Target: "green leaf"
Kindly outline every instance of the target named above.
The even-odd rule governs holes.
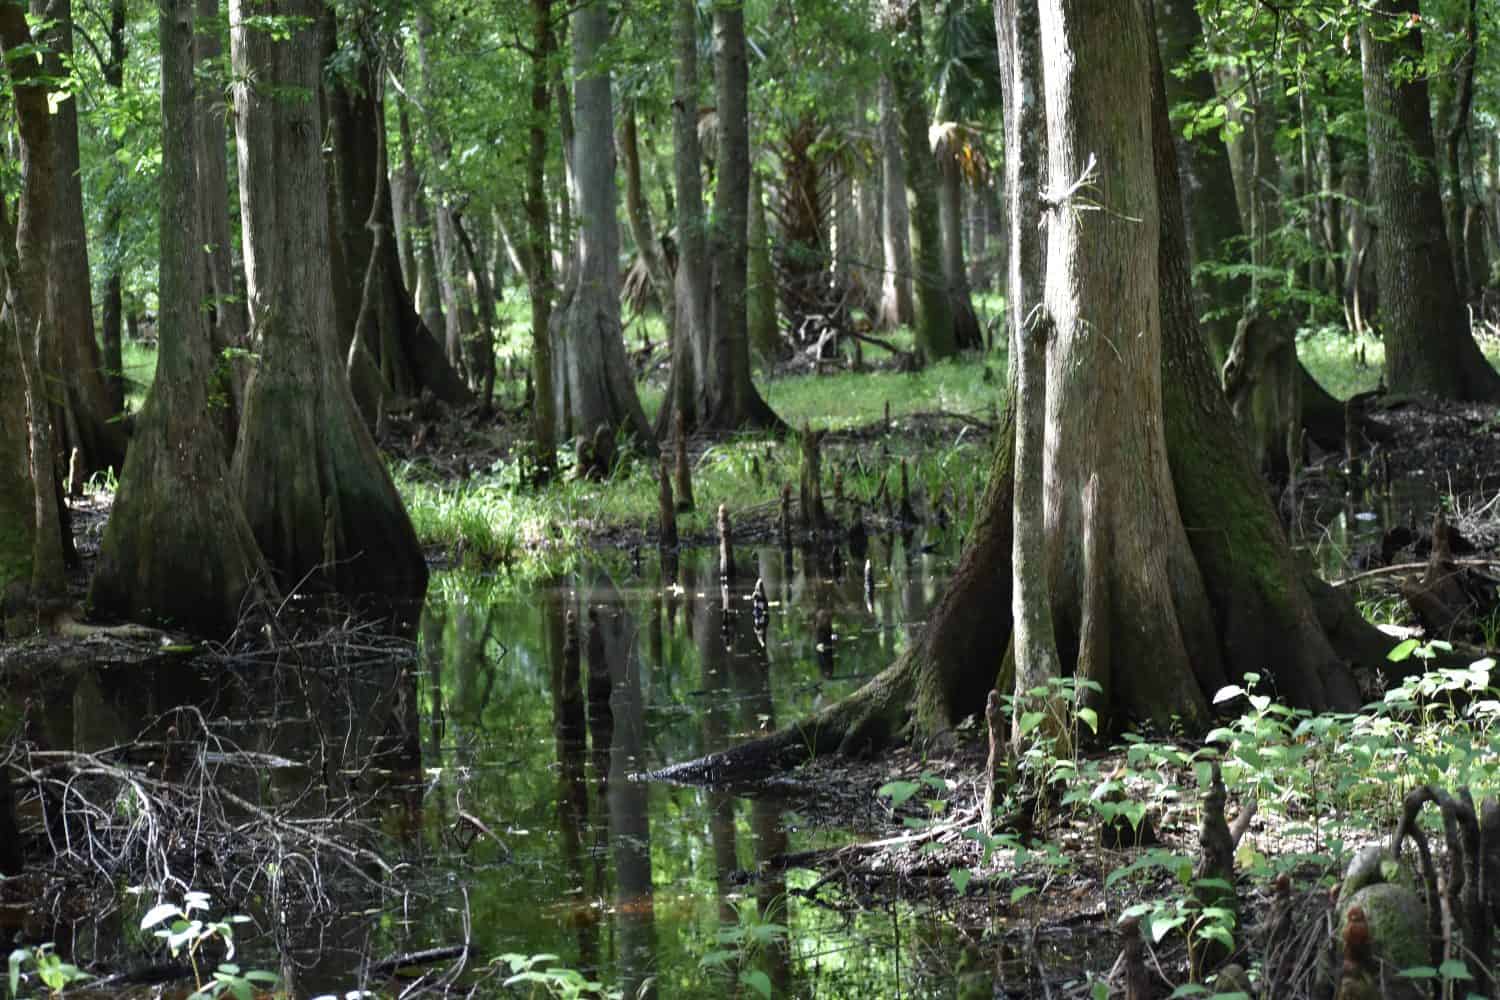
[[[741,972],[740,981],[749,986],[761,996],[770,999],[772,992],[771,983],[766,973],[759,970],[750,970]]]
[[[31,954],[28,949],[14,949],[9,956],[9,984],[10,994],[13,998],[18,992],[20,976],[20,966]]]
[[[1410,657],[1421,643],[1415,639],[1406,639],[1393,648],[1387,655],[1388,662],[1402,662]]]
[[[960,896],[964,895],[973,875],[971,870],[964,868],[952,868],[949,873],[949,877],[957,892]]]
[[[1036,891],[1035,887],[1029,886],[1017,886],[1011,890],[1009,900],[1011,904],[1015,904]]]
[[[1085,707],[1077,710],[1078,719],[1083,723],[1088,726],[1091,732],[1097,735],[1099,731],[1098,724],[1098,713],[1093,709]]]
[[[1023,714],[1018,727],[1020,735],[1024,736],[1028,734],[1038,726],[1045,717],[1044,713],[1040,711],[1032,711]]]
[[[1430,966],[1417,966],[1401,970],[1399,975],[1406,978],[1415,979],[1434,979],[1438,977],[1438,970]]]
[[[1244,689],[1237,685],[1229,685],[1218,690],[1213,697],[1213,704],[1219,704],[1228,701],[1245,693]]]
[[[876,794],[881,797],[887,797],[891,799],[892,808],[898,808],[919,791],[923,786],[917,782],[899,780],[885,783]]]
[[[1463,961],[1458,959],[1450,959],[1443,962],[1438,969],[1439,977],[1450,980],[1470,980],[1474,978]]]

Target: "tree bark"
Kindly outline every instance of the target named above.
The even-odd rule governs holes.
[[[1464,400],[1500,400],[1500,375],[1491,368],[1474,341],[1456,280],[1444,227],[1427,83],[1423,76],[1400,82],[1411,71],[1398,68],[1398,63],[1420,68],[1424,65],[1419,0],[1394,0],[1378,13],[1365,13],[1360,28],[1372,202],[1376,216],[1377,276],[1385,352],[1384,379],[1391,392],[1425,394]]]
[[[38,604],[60,600],[66,593],[62,512],[59,505],[51,420],[40,357],[49,341],[48,283],[54,204],[53,178],[55,157],[45,69],[36,51],[23,6],[9,3],[0,7],[0,54],[7,67],[21,151],[22,187],[14,232],[7,221],[0,242],[6,281],[6,308],[15,333],[15,354],[24,384],[28,427],[27,470],[31,485],[31,517],[30,600]]]
[[[783,353],[777,314],[777,300],[769,230],[760,173],[752,168],[750,183],[749,217],[747,233],[748,249],[747,326],[751,347],[768,369]]]
[[[637,396],[625,350],[620,319],[617,205],[611,75],[599,57],[610,33],[610,15],[604,0],[588,0],[572,13],[576,112],[575,167],[578,179],[578,209],[581,222],[577,258],[563,330],[566,358],[568,407],[573,428],[580,434],[592,436],[602,425],[611,433],[628,432],[643,450],[654,451],[654,439]]]
[[[123,371],[122,327],[123,323],[123,294],[121,268],[119,257],[124,211],[119,199],[111,198],[105,208],[101,238],[106,248],[106,273],[101,310],[101,359],[112,413],[123,413],[125,406],[125,381]],[[105,83],[117,91],[123,90],[123,77],[126,54],[126,17],[124,0],[110,0],[109,57],[102,70]],[[123,142],[115,140],[112,153],[123,147]]]
[[[527,277],[531,316],[531,368],[534,387],[531,419],[537,480],[548,480],[556,466],[557,412],[553,386],[553,367],[550,335],[553,301],[556,293],[545,179],[548,147],[549,89],[549,60],[555,56],[556,42],[552,27],[552,0],[532,0],[532,51],[529,71],[531,108],[524,201],[527,226]]]
[[[916,0],[891,0],[892,28],[901,34],[891,76],[901,127],[910,209],[915,307],[913,321],[916,351],[924,361],[934,361],[953,356],[958,351],[953,308],[945,276],[939,216],[937,165],[932,155],[928,137],[930,112],[923,95],[920,73],[924,54],[920,7]]]
[[[351,340],[357,336],[379,373],[353,374],[355,391],[367,421],[373,423],[378,396],[384,393],[411,398],[426,390],[449,405],[466,405],[475,399],[455,369],[456,364],[422,322],[400,276],[400,263],[394,239],[377,240],[377,230],[392,234],[395,225],[390,189],[382,180],[390,174],[383,133],[386,119],[379,56],[362,41],[355,41],[358,61],[342,75],[334,76],[329,101],[333,119],[336,234],[342,247],[345,273],[332,276],[343,286],[336,298],[350,304],[347,319],[340,317],[338,347],[346,355]],[[372,309],[361,310],[361,285],[369,271],[372,282]],[[444,260],[456,268],[461,251],[455,234]],[[363,313],[364,327],[355,329],[355,319]],[[444,220],[452,233],[451,209]]]
[[[702,154],[698,133],[699,93],[697,7],[693,0],[678,0],[673,6],[673,37],[675,53],[672,107],[678,260],[676,271],[676,317],[671,345],[672,369],[667,396],[657,422],[658,437],[666,437],[680,413],[684,428],[693,430],[704,407],[699,399],[708,381],[709,272],[706,222],[703,203]]]
[[[1042,224],[1041,171],[1046,123],[1038,83],[1041,78],[1040,20],[1035,0],[1001,0],[994,5],[1005,103],[1006,190],[1010,211],[1011,264],[1008,285],[1011,354],[1016,357],[1013,532],[1012,549],[1012,609],[1016,707],[1011,738],[1019,743],[1026,735],[1021,724],[1025,711],[1042,702],[1046,723],[1037,735],[1063,740],[1068,730],[1067,719],[1054,699],[1033,695],[1062,674],[1051,607],[1052,597],[1046,553],[1046,529],[1044,503],[1044,454],[1046,423],[1046,361],[1053,325],[1043,312],[1031,315],[1034,302],[1040,305],[1046,249]]]
[[[249,525],[228,481],[220,436],[210,427],[208,394],[214,362],[203,302],[208,271],[202,260],[202,203],[215,200],[200,186],[194,152],[202,152],[193,125],[203,106],[194,95],[194,0],[159,0],[163,124],[159,248],[159,351],[156,377],[140,417],[105,534],[90,591],[90,606],[100,614],[185,627],[200,634],[219,636],[232,632],[264,566]]]
[[[47,268],[47,306],[49,337],[40,354],[40,365],[49,383],[48,400],[54,408],[54,426],[59,452],[65,455],[78,448],[83,470],[87,473],[121,466],[127,445],[124,424],[116,421],[95,335],[86,229],[83,210],[78,129],[77,99],[60,100],[52,117],[53,176],[50,262]],[[73,59],[72,0],[37,1],[32,9],[53,23],[41,40],[50,50],[44,59],[45,72],[56,77],[64,76],[64,62]]]
[[[426,566],[416,536],[379,453],[358,414],[338,349],[329,259],[330,236],[321,145],[321,112],[317,100],[287,100],[287,93],[317,94],[320,73],[317,0],[233,0],[230,9],[241,203],[251,319],[261,347],[259,365],[250,382],[233,472],[251,528],[272,569],[292,587],[311,579],[347,595],[378,595],[398,600],[420,599],[426,584]],[[301,18],[287,40],[276,41],[254,25],[264,17]],[[299,248],[295,255],[276,251],[285,245]]]
[[[773,429],[782,424],[760,395],[752,380],[747,315],[748,252],[748,220],[751,166],[749,142],[748,61],[743,4],[732,0],[714,6],[715,73],[718,102],[719,134],[713,228],[710,235],[710,260],[712,264],[711,331],[706,402],[701,424],[708,429],[729,431],[751,427]]]
[[[907,187],[906,166],[902,149],[901,130],[894,85],[888,74],[881,79],[879,95],[881,166],[883,177],[881,216],[883,275],[878,326],[888,329],[913,322],[914,316],[910,222],[906,193]]]

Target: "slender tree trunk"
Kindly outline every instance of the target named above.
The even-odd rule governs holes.
[[[399,600],[419,598],[426,588],[426,566],[416,536],[379,453],[357,411],[338,348],[329,259],[330,234],[321,143],[323,133],[319,102],[286,100],[287,92],[318,93],[320,71],[317,0],[233,0],[230,9],[241,203],[251,319],[260,343],[260,363],[250,382],[233,471],[249,523],[270,566],[291,586],[312,578],[348,595],[375,594]],[[276,40],[255,25],[265,17],[300,18],[287,40]],[[299,247],[298,255],[277,253],[281,246]]]
[[[52,117],[53,178],[50,262],[47,269],[47,308],[50,339],[43,346],[39,362],[51,386],[47,396],[55,409],[54,428],[62,454],[78,449],[84,472],[121,467],[126,445],[124,425],[116,421],[95,335],[86,229],[83,211],[77,100],[59,101]],[[71,61],[73,50],[72,0],[36,0],[33,10],[53,22],[42,41],[50,50],[44,61],[47,73],[62,77],[64,61]]]
[[[699,90],[697,8],[693,0],[676,0],[673,6],[674,72],[674,95],[672,104],[678,257],[675,298],[677,313],[672,344],[672,372],[667,399],[658,418],[658,437],[665,437],[680,413],[685,431],[695,428],[705,407],[699,398],[708,381],[709,277],[706,222],[703,203],[702,156],[698,133]]]
[[[954,327],[954,336],[958,348],[968,350],[982,346],[981,332],[973,304],[964,250],[963,173],[957,158],[946,149],[937,153],[937,169],[939,184],[939,228],[944,274]]]
[[[32,533],[30,599],[39,605],[62,599],[66,595],[63,525],[58,496],[52,428],[40,357],[51,338],[48,332],[48,280],[55,195],[53,189],[55,157],[45,69],[35,47],[23,7],[15,4],[0,5],[0,54],[7,67],[21,151],[23,181],[14,234],[7,223],[0,239],[6,282],[6,308],[15,332],[16,356],[25,386],[28,425],[28,471],[32,489]]]
[[[1453,262],[1453,271],[1459,295],[1468,298],[1482,284],[1470,273],[1465,232],[1466,206],[1460,155],[1461,144],[1468,131],[1474,95],[1475,67],[1478,45],[1478,21],[1477,0],[1469,0],[1463,28],[1463,47],[1455,69],[1456,87],[1452,110],[1452,119],[1445,132],[1444,140],[1446,196],[1443,200],[1446,233]]]
[[[1018,742],[1025,738],[1024,713],[1040,700],[1032,693],[1062,674],[1051,610],[1052,595],[1046,553],[1044,494],[1044,452],[1046,424],[1046,359],[1053,325],[1041,310],[1032,315],[1033,303],[1041,304],[1046,249],[1042,225],[1041,174],[1046,123],[1038,83],[1041,79],[1040,19],[1035,0],[1002,0],[994,5],[1005,102],[1006,189],[1010,211],[1012,252],[1008,285],[1011,352],[1016,361],[1012,586],[1016,710],[1011,737]],[[1067,720],[1054,699],[1045,697],[1047,723],[1038,733],[1056,740],[1067,738]]]
[[[553,386],[553,366],[550,334],[555,286],[549,215],[545,184],[548,145],[549,91],[549,60],[555,56],[556,42],[551,23],[553,0],[531,0],[532,22],[530,77],[531,117],[528,132],[528,153],[524,200],[527,223],[527,276],[531,316],[531,368],[534,387],[531,419],[538,481],[549,479],[556,464],[557,412]]]
[[[578,434],[592,436],[600,426],[632,435],[643,450],[654,451],[654,438],[637,396],[624,346],[619,307],[619,235],[616,211],[615,165],[611,75],[599,57],[610,33],[610,15],[604,0],[589,0],[573,12],[573,54],[575,75],[576,125],[575,166],[578,178],[580,228],[577,262],[563,331],[566,349],[567,395],[572,423]]]
[[[914,0],[891,0],[892,28],[902,34],[891,76],[901,127],[910,209],[915,314],[913,322],[917,354],[925,361],[937,361],[954,355],[958,349],[952,305],[945,277],[940,230],[937,167],[929,142],[930,112],[923,95],[921,71],[924,64],[924,47],[919,3]]]
[[[10,635],[9,618],[22,618],[19,596],[29,592],[36,525],[33,493],[30,475],[26,380],[20,365],[9,362],[0,365],[0,636]],[[0,313],[0,347],[10,356],[17,348],[17,336],[13,314],[7,306]],[[0,247],[0,256],[8,265],[15,246]],[[7,300],[10,296],[7,277],[0,275],[0,284]],[[7,224],[0,227],[0,233],[13,232]],[[0,216],[6,212],[5,206],[0,203]]]
[[[243,409],[245,382],[249,374],[245,362],[228,360],[223,352],[248,349],[248,311],[232,257],[231,223],[239,220],[230,216],[226,142],[226,118],[222,86],[199,85],[194,88],[193,147],[199,196],[201,259],[206,281],[200,285],[207,300],[211,357],[207,371],[222,399],[215,402],[220,406],[226,445],[231,448],[237,435],[238,418]],[[197,0],[193,54],[203,81],[226,80],[220,31],[220,0]]]
[[[782,345],[778,323],[776,290],[770,243],[770,236],[760,173],[751,168],[749,215],[747,235],[748,251],[747,325],[751,347],[768,368],[782,355]]]
[[[415,307],[424,327],[433,335],[446,328],[437,281],[437,266],[433,247],[434,235],[428,204],[421,178],[416,169],[414,155],[415,145],[410,122],[409,102],[403,99],[399,102],[398,125],[401,142],[402,172],[409,187],[413,277],[409,286],[414,288]]]
[[[111,198],[105,208],[103,224],[102,241],[106,248],[106,275],[104,285],[100,330],[103,371],[112,413],[123,413],[125,406],[125,381],[123,371],[122,327],[123,323],[123,295],[120,257],[124,210],[119,198]],[[102,70],[105,83],[118,92],[122,91],[126,48],[126,13],[124,0],[110,0],[109,58]],[[123,141],[116,140],[113,144],[114,153],[123,147]]]
[[[914,316],[910,222],[906,193],[907,188],[906,167],[902,146],[901,128],[894,87],[890,77],[882,77],[879,94],[880,120],[879,124],[883,191],[881,221],[884,272],[878,326],[890,328],[913,322]]]
[[[1377,216],[1376,247],[1381,319],[1385,344],[1385,381],[1391,391],[1472,400],[1500,399],[1500,379],[1475,344],[1455,279],[1443,219],[1426,78],[1407,79],[1397,65],[1424,66],[1419,0],[1394,0],[1378,13],[1366,13],[1360,25],[1372,203]]]
[[[208,395],[214,361],[203,302],[207,272],[201,261],[203,202],[216,200],[200,184],[194,153],[203,151],[193,125],[203,106],[194,96],[194,0],[159,0],[159,20],[162,73],[162,150],[159,281],[159,351],[156,378],[141,415],[104,538],[90,592],[91,607],[102,614],[168,623],[213,636],[232,631],[264,567],[251,530],[229,484],[219,436],[210,429]]]
[[[649,205],[643,189],[635,106],[630,100],[625,107],[620,144],[625,159],[626,201],[627,217],[637,249],[645,263],[652,290],[661,306],[669,345],[674,338],[675,312],[673,278],[653,227]]]
[[[719,135],[713,227],[710,242],[713,281],[711,304],[712,347],[710,352],[708,404],[705,423],[714,429],[727,430],[749,427],[774,428],[781,423],[760,395],[752,380],[747,315],[748,252],[748,217],[751,169],[749,144],[748,63],[743,4],[732,0],[714,6],[715,71],[718,100]]]

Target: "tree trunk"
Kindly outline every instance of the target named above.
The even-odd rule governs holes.
[[[939,202],[939,226],[944,275],[954,324],[954,338],[959,349],[969,350],[982,346],[982,336],[973,304],[964,250],[963,173],[958,159],[944,151],[938,154]]]
[[[909,196],[915,305],[913,322],[916,351],[924,361],[940,360],[954,355],[958,349],[953,310],[945,277],[939,216],[937,166],[928,140],[930,115],[923,93],[922,74],[924,48],[919,4],[914,0],[891,0],[892,28],[901,34],[891,76],[900,121]]]
[[[760,173],[751,168],[749,215],[747,232],[748,248],[747,328],[751,346],[767,369],[782,355],[783,351],[778,322],[775,281],[770,244],[770,236]]]
[[[238,415],[242,412],[248,368],[243,360],[230,360],[224,352],[248,349],[248,313],[232,257],[231,217],[229,207],[224,96],[222,86],[198,86],[194,87],[193,154],[196,163],[202,263],[206,280],[201,286],[209,304],[210,364],[205,370],[222,399],[216,400],[223,418],[216,422],[224,429],[225,455],[237,436]],[[208,81],[223,81],[220,0],[197,0],[193,54],[198,70]]]
[[[1094,197],[1111,211],[1071,212],[1064,204],[1049,212],[1047,310],[1061,321],[1048,360],[1045,488],[1056,633],[1064,664],[1087,678],[1105,664],[1112,689],[1106,727],[1132,715],[1166,724],[1173,714],[1201,725],[1207,721],[1207,702],[1223,679],[1262,670],[1285,703],[1315,709],[1351,710],[1360,702],[1347,661],[1379,667],[1391,642],[1357,616],[1347,598],[1302,574],[1227,415],[1194,320],[1176,166],[1159,63],[1152,59],[1148,10],[1140,0],[1104,5],[1087,0],[1045,0],[1042,16],[1052,183],[1077,181],[1089,151],[1099,150]],[[683,780],[789,763],[813,753],[867,751],[901,736],[932,737],[983,709],[1010,635],[1014,423],[1009,412],[998,430],[992,473],[961,561],[925,632],[902,657],[855,694],[776,735],[670,771]],[[1117,406],[1104,442],[1089,442],[1102,425],[1060,440],[1077,421],[1065,411],[1087,413],[1111,396]],[[1068,372],[1059,369],[1085,352],[1076,341],[1079,315],[1089,317],[1101,357]],[[1139,549],[1147,531],[1158,541],[1150,558]],[[1108,57],[1067,62],[1081,48]],[[1088,453],[1092,468],[1057,450]],[[1100,524],[1087,533],[1082,522],[1090,509]],[[1136,448],[1127,463],[1106,450]],[[1132,312],[1135,322],[1111,317],[1114,307]],[[1084,483],[1060,497],[1057,486]]]
[[[1460,155],[1461,143],[1468,130],[1474,95],[1475,67],[1478,44],[1478,21],[1477,0],[1469,0],[1463,27],[1463,46],[1454,71],[1457,79],[1452,111],[1452,118],[1445,131],[1444,146],[1446,191],[1443,200],[1446,234],[1452,258],[1456,285],[1461,298],[1466,299],[1478,290],[1483,276],[1470,274],[1468,244],[1465,233],[1466,206]]]
[[[1372,203],[1376,216],[1376,261],[1385,352],[1384,379],[1391,392],[1426,394],[1465,400],[1500,400],[1500,377],[1488,364],[1474,341],[1455,277],[1444,227],[1426,78],[1420,76],[1400,83],[1407,73],[1397,65],[1424,66],[1419,0],[1394,0],[1379,13],[1366,13],[1360,25]]]
[[[880,120],[879,127],[883,192],[881,219],[883,259],[883,277],[878,326],[888,329],[913,322],[914,316],[910,222],[906,193],[907,188],[906,169],[902,147],[901,128],[894,87],[890,76],[881,78],[879,97]]]
[[[399,103],[398,126],[401,140],[402,172],[406,176],[410,197],[410,230],[413,260],[410,287],[414,288],[415,307],[423,325],[432,336],[445,327],[440,294],[437,285],[437,268],[433,246],[434,236],[428,202],[420,176],[416,170],[408,101],[402,99]]]
[[[106,248],[107,263],[101,312],[101,327],[100,331],[103,372],[109,396],[111,412],[123,414],[125,406],[125,387],[122,340],[123,310],[122,278],[119,255],[125,209],[118,198],[111,198],[105,208],[101,238]],[[124,0],[110,0],[109,59],[101,69],[105,83],[117,91],[122,90],[126,47],[126,17]],[[115,140],[111,152],[116,152],[123,147],[123,140]]]
[[[1296,358],[1294,332],[1289,316],[1271,316],[1251,306],[1252,281],[1241,273],[1220,277],[1197,270],[1197,264],[1225,259],[1243,235],[1229,151],[1214,133],[1189,139],[1176,127],[1172,132],[1181,182],[1181,213],[1186,220],[1190,271],[1194,276],[1195,305],[1212,363],[1222,371],[1232,352],[1236,356],[1228,389],[1239,398],[1234,408],[1252,441],[1257,463],[1275,481],[1284,481],[1290,473],[1286,437],[1304,428],[1323,448],[1342,448],[1344,425],[1342,406],[1316,383]],[[1183,65],[1204,37],[1196,6],[1191,0],[1156,0],[1161,16],[1156,18],[1160,58],[1171,69]],[[1166,74],[1168,107],[1188,102],[1200,107],[1217,99],[1214,82],[1207,70],[1198,69],[1184,77]],[[1246,174],[1254,174],[1253,156],[1246,154]],[[1263,169],[1271,158],[1264,151]]]
[[[658,437],[667,437],[679,413],[685,430],[694,429],[704,408],[699,398],[707,381],[707,342],[710,291],[706,222],[703,204],[702,155],[698,132],[699,96],[697,5],[691,0],[678,0],[674,5],[673,35],[675,54],[672,109],[678,257],[675,300],[677,313],[671,342],[672,370],[667,396],[657,422]]]
[[[0,365],[0,636],[7,635],[7,619],[21,610],[12,608],[12,587],[23,593],[29,590],[36,523],[29,465],[26,381],[19,365],[8,362]],[[13,313],[6,307],[0,314],[0,345],[9,355],[17,344]],[[0,255],[8,260],[11,248],[3,248]],[[1,275],[0,284],[9,284]],[[0,214],[6,210],[0,204]]]
[[[420,598],[426,587],[426,566],[412,526],[371,437],[358,416],[338,349],[329,259],[330,241],[318,101],[286,101],[287,91],[317,94],[320,72],[317,0],[232,0],[232,46],[241,202],[251,318],[260,340],[260,363],[250,382],[233,472],[251,528],[271,567],[292,587],[311,577],[347,595],[375,594],[399,600]],[[310,18],[280,42],[254,26],[257,20],[267,17]],[[295,256],[276,252],[283,245],[300,248]]]
[[[552,26],[552,0],[532,0],[532,49],[530,64],[531,121],[528,132],[528,152],[524,199],[527,224],[527,277],[531,316],[533,397],[532,424],[537,480],[546,481],[556,466],[557,411],[554,397],[550,332],[555,284],[545,179],[548,146],[549,64],[557,48]]]
[[[1243,234],[1228,150],[1215,133],[1188,138],[1180,128],[1172,129],[1182,183],[1182,212],[1187,224],[1188,245],[1193,265],[1224,259],[1231,243]],[[1235,314],[1249,296],[1249,277],[1239,273],[1223,277],[1195,272],[1194,284],[1199,317],[1218,311],[1217,317],[1201,321],[1214,364],[1223,365],[1235,333]],[[1156,18],[1162,59],[1169,71],[1184,65],[1205,36],[1195,0],[1157,0],[1160,16]],[[1218,100],[1213,76],[1206,68],[1196,67],[1184,77],[1170,71],[1166,76],[1167,100],[1174,107],[1187,101],[1197,108]]]
[[[124,425],[111,419],[116,416],[104,375],[95,333],[80,169],[77,99],[61,100],[52,116],[53,181],[50,261],[47,270],[47,302],[49,337],[40,356],[41,367],[52,387],[47,395],[54,408],[54,427],[61,455],[78,449],[84,473],[120,467],[127,447]],[[64,61],[71,61],[73,50],[72,0],[50,0],[34,4],[34,11],[53,22],[41,41],[50,50],[44,61],[45,73],[61,78]]]
[[[661,244],[654,231],[648,202],[644,193],[637,130],[637,118],[634,101],[629,101],[626,106],[621,131],[620,145],[625,159],[626,199],[627,216],[637,251],[645,263],[652,291],[661,307],[668,343],[672,343],[675,318],[674,290],[671,270],[662,253]]]
[[[378,55],[360,41],[354,42],[359,58],[344,74],[334,76],[329,101],[333,119],[337,238],[341,243],[345,274],[332,276],[344,286],[338,296],[352,306],[346,322],[342,316],[336,344],[344,355],[355,336],[378,368],[379,380],[372,385],[373,373],[353,376],[354,387],[366,420],[373,423],[378,396],[385,393],[411,398],[426,390],[449,405],[466,405],[475,399],[448,356],[421,320],[401,279],[398,252],[394,239],[376,240],[376,229],[390,235],[394,227],[390,188],[382,180],[390,174],[383,134],[386,118]],[[455,235],[445,256],[446,266],[458,267],[460,251]],[[368,274],[373,296],[370,309],[362,309],[362,286]],[[363,315],[363,327],[355,330],[355,319]],[[452,214],[443,219],[452,233]],[[372,269],[370,257],[378,249]]]
[[[1043,689],[1042,703],[1051,707],[1040,735],[1062,740],[1069,729],[1054,699],[1044,696],[1050,681],[1062,675],[1051,609],[1052,594],[1045,551],[1044,462],[1046,399],[1046,357],[1053,325],[1041,312],[1031,315],[1032,303],[1041,301],[1046,250],[1042,220],[1041,175],[1046,129],[1042,97],[1036,85],[1041,80],[1040,20],[1035,0],[1002,0],[994,6],[1004,97],[1007,201],[1010,207],[1009,337],[1015,375],[1014,410],[1014,497],[1012,523],[1012,609],[1016,707],[1011,738],[1018,741],[1025,738],[1024,713],[1039,702],[1034,692]]]
[[[20,144],[23,182],[14,232],[7,221],[0,235],[0,248],[5,274],[6,309],[15,332],[16,355],[24,384],[28,427],[27,468],[31,485],[31,518],[30,599],[38,604],[60,600],[66,595],[63,520],[57,492],[53,434],[40,357],[51,338],[48,332],[48,284],[54,204],[53,177],[55,158],[46,74],[21,5],[0,5],[0,56],[7,66]]]
[[[610,13],[603,0],[588,0],[573,12],[573,54],[575,74],[576,126],[575,167],[578,179],[578,213],[581,221],[577,259],[563,331],[566,352],[567,396],[572,425],[579,434],[592,436],[601,425],[614,434],[624,431],[634,437],[642,450],[654,451],[654,438],[639,401],[624,348],[619,301],[619,236],[617,223],[611,74],[599,58],[610,33]]]
[[[719,133],[713,227],[710,237],[710,260],[712,264],[711,337],[708,390],[702,424],[713,430],[735,430],[751,427],[772,429],[780,426],[780,421],[761,397],[752,380],[747,315],[748,256],[748,220],[751,166],[749,145],[748,62],[743,4],[731,1],[717,4],[713,13]]]
[[[105,534],[90,591],[90,604],[97,613],[185,627],[205,636],[231,633],[264,566],[246,518],[229,485],[220,437],[210,428],[208,394],[214,362],[202,303],[207,275],[201,259],[203,217],[195,158],[195,132],[194,65],[194,0],[161,0],[159,7],[163,126],[159,242],[159,351],[156,377],[138,423]]]

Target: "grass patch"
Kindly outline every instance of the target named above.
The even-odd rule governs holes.
[[[1327,326],[1299,332],[1297,346],[1299,358],[1310,374],[1331,394],[1342,401],[1355,394],[1375,390],[1380,383],[1385,358],[1383,342],[1376,336],[1352,334],[1341,326]],[[1500,339],[1482,336],[1478,341],[1482,352],[1492,366],[1500,370]]]

